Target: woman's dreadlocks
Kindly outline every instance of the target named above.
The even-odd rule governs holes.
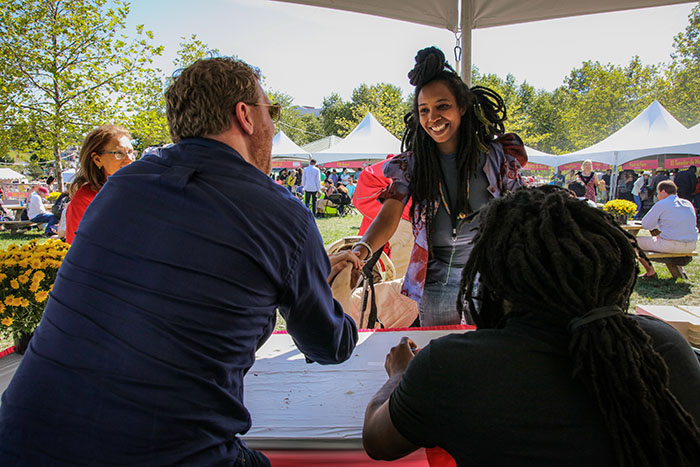
[[[411,196],[413,201],[411,212],[413,220],[418,219],[423,211],[425,215],[429,246],[431,243],[431,226],[433,215],[433,203],[439,199],[439,184],[441,179],[439,161],[440,154],[436,143],[425,131],[420,124],[418,109],[418,99],[421,89],[428,83],[438,80],[446,84],[454,96],[459,107],[465,110],[458,130],[459,138],[457,154],[458,186],[457,212],[468,213],[468,180],[478,169],[479,155],[488,151],[488,144],[505,131],[503,123],[506,119],[506,111],[503,99],[495,92],[485,87],[475,86],[470,89],[446,61],[443,52],[433,46],[419,51],[415,58],[416,64],[408,74],[410,82],[415,88],[412,111],[405,116],[406,129],[402,141],[402,151],[412,151],[414,163],[410,183]]]
[[[512,316],[535,313],[565,329],[574,320],[595,309],[614,306],[626,311],[636,279],[637,269],[634,238],[619,227],[608,214],[570,197],[567,191],[549,186],[523,189],[491,202],[480,211],[480,229],[464,272],[457,306],[463,313],[467,305],[478,327],[502,326]],[[668,369],[660,355],[652,347],[650,337],[633,318],[620,311],[612,315],[572,329],[569,350],[573,363],[573,376],[582,382],[595,399],[614,442],[618,464],[622,466],[696,466],[700,455],[700,433],[692,417],[682,407],[670,391]],[[478,311],[475,290],[483,307]],[[504,303],[510,310],[503,313]]]

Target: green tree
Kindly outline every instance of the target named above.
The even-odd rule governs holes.
[[[393,84],[381,83],[370,86],[364,83],[354,90],[350,104],[350,117],[342,116],[336,119],[336,124],[340,127],[339,136],[345,136],[350,133],[369,112],[391,133],[398,138],[402,137],[405,127],[404,116],[410,109],[410,102],[403,99],[401,89]]]
[[[280,104],[282,109],[280,121],[275,124],[275,132],[282,131],[296,144],[301,146],[324,136],[319,119],[311,114],[302,114],[301,110],[293,104],[293,98],[285,93],[274,91],[266,91],[267,95],[271,102]]]
[[[700,89],[700,3],[691,10],[689,17],[689,23],[685,30],[674,37],[674,51],[671,56],[672,61],[665,74],[665,85],[663,103],[672,114],[687,126],[692,126],[700,122],[700,101],[697,96]]]
[[[341,121],[351,120],[352,114],[350,103],[344,101],[338,93],[332,93],[329,97],[324,97],[320,117],[321,132],[328,136],[332,135],[337,136],[346,135],[344,127],[340,125]]]
[[[573,70],[567,78],[564,89],[562,118],[567,132],[570,145],[565,150],[577,150],[589,146],[602,140],[626,125],[657,97],[660,75],[656,66],[643,66],[638,57],[634,57],[627,67],[610,64],[603,65],[598,62],[587,61],[578,69]]]
[[[5,127],[16,126],[26,129],[23,136],[36,135],[34,139],[22,138],[12,145],[18,149],[32,150],[44,157],[53,155],[57,181],[62,182],[61,150],[70,144],[79,144],[86,131],[99,124],[121,120],[124,115],[124,96],[137,91],[140,78],[154,55],[160,54],[162,48],[151,45],[152,33],[141,26],[136,27],[136,39],[129,40],[125,32],[125,21],[129,11],[129,5],[118,0],[113,1],[113,7],[107,8],[105,0],[4,0],[0,18],[0,59],[3,65],[0,74],[5,79],[11,79],[9,86],[4,85],[0,97],[0,107]]]
[[[163,76],[161,70],[145,69],[142,75],[139,92],[128,95],[131,111],[128,126],[135,141],[135,149],[141,151],[150,146],[164,145],[171,141],[169,133],[164,96],[165,91],[172,80],[172,76]],[[182,37],[177,54],[173,61],[173,65],[175,69],[185,68],[199,59],[220,56],[220,51],[215,48],[211,48],[205,43],[198,39],[196,33],[188,37]]]

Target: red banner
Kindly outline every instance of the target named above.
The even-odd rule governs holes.
[[[272,161],[272,167],[275,168],[302,168],[302,162],[298,161]]]
[[[581,162],[574,162],[566,164],[559,166],[560,172],[567,171],[572,169],[576,171],[581,170]],[[604,171],[612,167],[608,164],[596,162],[593,162],[593,171]]]
[[[324,168],[364,168],[368,166],[367,161],[359,160],[355,161],[342,161],[320,164],[319,165]]]
[[[665,163],[665,169],[671,169],[676,168],[683,169],[688,167],[691,165],[700,166],[700,156],[694,156],[696,157],[678,158],[674,158],[672,159],[666,158]]]
[[[622,170],[648,170],[653,171],[658,167],[658,163],[656,159],[649,160],[636,160],[628,162],[622,165]]]
[[[523,166],[523,170],[540,171],[546,171],[550,169],[551,169],[551,167],[543,164],[539,164],[528,162],[524,168]]]

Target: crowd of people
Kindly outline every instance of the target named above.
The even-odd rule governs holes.
[[[697,175],[697,166],[691,165],[685,170],[657,168],[653,173],[648,170],[637,172],[628,168],[622,171],[618,175],[615,199],[622,199],[634,202],[637,206],[637,210],[634,215],[634,219],[641,219],[659,199],[658,185],[665,180],[670,180],[676,185],[679,197],[688,200],[700,213],[700,179]],[[608,169],[599,177],[593,170],[593,164],[589,159],[582,163],[580,171],[571,169],[567,172],[557,172],[552,179],[551,184],[568,188],[574,192],[579,198],[588,200],[593,204],[606,202],[612,199],[611,181],[612,177],[612,170]]]
[[[316,217],[325,217],[328,206],[341,211],[351,209],[352,198],[359,178],[362,172],[362,167],[351,173],[345,167],[339,174],[336,169],[329,169],[321,170],[316,167],[317,162],[312,159],[306,169],[282,169],[278,172],[272,172],[271,177],[280,185],[285,187],[308,206]],[[340,195],[334,199],[331,195]]]
[[[81,151],[81,169],[72,185],[67,209],[73,243],[58,273],[41,322],[0,404],[0,465],[195,465],[270,466],[268,458],[240,438],[253,424],[243,398],[244,378],[281,315],[295,344],[311,363],[338,364],[350,358],[358,341],[358,325],[333,294],[337,280],[355,284],[360,271],[408,222],[414,236],[401,292],[417,305],[418,326],[474,323],[476,330],[435,339],[420,350],[406,337],[390,350],[384,363],[389,380],[366,405],[362,442],[370,458],[392,460],[423,447],[447,451],[458,465],[632,465],[692,466],[700,459],[700,365],[690,346],[673,328],[656,319],[626,313],[637,278],[638,241],[592,204],[606,178],[598,179],[587,160],[564,188],[555,186],[525,187],[520,172],[528,160],[521,138],[505,131],[506,109],[502,98],[490,88],[467,86],[435,46],[419,51],[408,77],[415,89],[400,153],[378,166],[376,200],[381,203],[360,239],[350,250],[327,254],[314,218],[324,197],[351,196],[356,182],[348,171],[321,171],[313,160],[303,171],[285,170],[270,178],[272,138],[280,110],[262,90],[259,71],[234,57],[201,59],[174,76],[164,96],[172,144],[136,161],[125,129],[107,125],[90,132]],[[665,222],[689,215],[686,174],[656,184],[657,204],[642,218],[668,232]]]

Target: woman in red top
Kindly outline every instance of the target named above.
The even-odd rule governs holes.
[[[85,211],[97,193],[106,182],[107,178],[122,167],[132,162],[135,157],[129,132],[121,126],[107,124],[99,127],[90,132],[86,138],[81,148],[79,161],[80,166],[69,188],[71,199],[66,212],[66,242],[72,243],[77,229]]]

